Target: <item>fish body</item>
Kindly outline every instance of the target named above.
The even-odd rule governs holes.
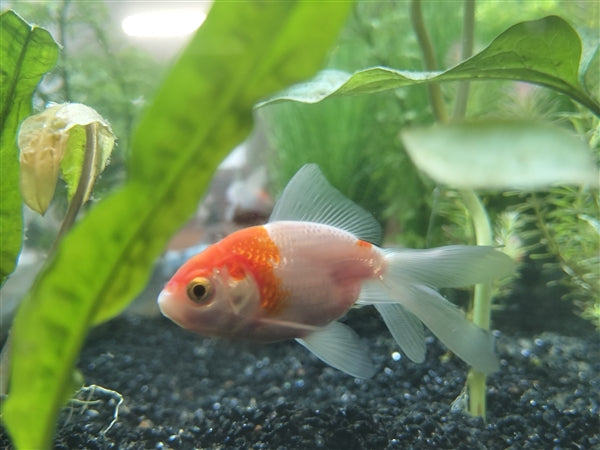
[[[456,287],[487,281],[507,273],[513,268],[510,258],[490,247],[452,246],[423,250],[380,248],[381,227],[369,213],[345,197],[327,182],[315,164],[305,165],[293,178],[276,204],[268,224],[241,229],[185,262],[161,292],[158,300],[162,313],[184,328],[205,335],[266,342],[295,339],[328,364],[356,377],[370,377],[375,372],[366,347],[353,330],[337,320],[356,304],[373,304],[381,315],[398,344],[410,359],[419,362],[424,361],[425,343],[422,322],[452,350],[471,365],[487,373],[497,368],[492,335],[468,321],[460,310],[446,300],[436,291],[436,287]]]
[[[251,227],[235,232],[194,257],[184,265],[165,289],[170,292],[185,292],[190,279],[208,279],[215,294],[199,304],[190,301],[187,292],[169,302],[161,301],[162,312],[185,328],[205,335],[233,337],[266,342],[303,337],[339,318],[357,301],[363,281],[381,276],[385,257],[378,248],[367,242],[358,239],[349,232],[324,224],[295,221],[280,221],[261,226]]]

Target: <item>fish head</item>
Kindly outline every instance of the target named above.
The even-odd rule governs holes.
[[[162,314],[184,328],[203,335],[225,337],[234,337],[242,333],[251,323],[260,304],[260,293],[252,273],[239,261],[233,257],[219,260],[216,264],[210,248],[185,262],[167,283],[159,295],[158,302]]]

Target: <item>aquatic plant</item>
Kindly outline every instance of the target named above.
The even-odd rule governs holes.
[[[252,105],[261,98],[314,73],[344,20],[350,5],[336,4],[316,4],[298,1],[260,4],[215,2],[207,19],[170,71],[137,128],[129,152],[127,182],[88,211],[63,239],[20,306],[13,325],[10,391],[3,406],[2,419],[15,445],[20,448],[50,448],[58,409],[73,390],[73,366],[89,328],[118,314],[145,285],[153,263],[170,237],[193,212],[219,162],[250,130]],[[52,66],[59,52],[48,33],[25,22],[12,11],[1,14],[3,76],[2,109],[4,122],[1,127],[2,177],[2,221],[2,266],[3,277],[11,272],[19,252],[21,237],[21,201],[16,163],[5,167],[4,161],[16,161],[15,137],[19,123],[30,111],[31,96],[40,76]],[[40,38],[50,43],[51,51],[31,45]],[[30,66],[31,61],[45,62]]]
[[[313,104],[344,96],[373,94],[409,86],[424,85],[428,87],[433,113],[439,124],[433,127],[406,129],[402,131],[403,142],[415,165],[435,181],[461,190],[464,203],[473,222],[476,242],[481,245],[493,245],[492,229],[486,209],[474,190],[504,190],[511,189],[540,190],[557,183],[598,187],[598,173],[596,164],[587,146],[575,135],[555,127],[532,121],[491,120],[483,123],[463,122],[470,87],[464,81],[502,79],[524,81],[541,85],[565,94],[596,115],[600,115],[600,104],[591,94],[598,85],[593,73],[599,52],[586,52],[582,57],[581,40],[573,28],[561,18],[553,16],[514,25],[500,35],[486,48],[472,57],[474,18],[474,2],[465,2],[463,61],[451,68],[441,72],[437,70],[436,56],[423,20],[420,2],[416,0],[410,3],[412,22],[423,53],[425,72],[404,71],[381,66],[368,68],[349,73],[337,70],[324,71],[311,81],[292,87],[259,106],[265,107],[278,102],[291,101]],[[482,328],[490,328],[491,286],[477,285],[470,317]],[[468,378],[469,409],[474,415],[485,415],[485,375],[472,371]],[[462,82],[456,94],[455,110],[452,124],[439,83],[450,81]]]
[[[522,201],[513,207],[516,218],[515,228],[524,241],[527,251],[532,259],[544,262],[544,270],[554,274],[562,272],[564,276],[551,282],[562,286],[567,290],[562,298],[572,302],[579,314],[600,328],[600,256],[599,252],[600,230],[600,198],[596,192],[580,187],[555,187],[543,194],[537,193],[521,196]]]
[[[158,83],[164,76],[166,65],[139,48],[124,42],[118,24],[111,21],[110,6],[104,2],[78,2],[70,0],[58,0],[44,3],[17,2],[15,6],[22,17],[26,17],[28,22],[53,31],[61,47],[56,64],[45,76],[35,94],[33,102],[38,110],[48,103],[80,102],[92,106],[104,117],[110,117],[111,129],[120,138],[111,158],[111,163],[98,181],[95,190],[96,196],[109,189],[124,178],[126,153],[129,148],[135,123],[140,113],[158,87]]]

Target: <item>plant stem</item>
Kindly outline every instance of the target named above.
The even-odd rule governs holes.
[[[493,241],[493,236],[490,222],[484,206],[474,191],[470,190],[462,192],[463,200],[472,217],[476,238],[477,245],[492,245]],[[486,375],[471,368],[467,378],[467,390],[469,402],[469,412],[473,415],[485,418],[486,410]],[[474,324],[485,330],[489,330],[490,325],[491,307],[492,287],[490,283],[484,283],[475,285],[472,314],[472,320]]]
[[[0,397],[3,402],[5,396],[7,395],[9,383],[10,369],[10,364],[12,344],[12,327],[8,333],[7,338],[0,354]]]
[[[484,206],[474,191],[470,190],[462,193],[464,202],[471,215],[475,231],[477,245],[491,245],[493,238],[488,216]],[[420,0],[412,0],[410,6],[410,13],[412,25],[415,31],[422,52],[426,70],[437,70],[434,51],[423,20]],[[467,389],[469,401],[469,411],[472,415],[485,417],[486,411],[486,375],[471,368],[467,380]],[[492,288],[490,284],[479,284],[475,286],[472,312],[472,321],[481,328],[489,330],[490,323],[491,301]],[[463,37],[461,55],[462,61],[473,55],[474,35],[475,0],[465,0],[464,5]],[[442,123],[449,122],[440,86],[436,84],[428,85],[431,104],[436,120]],[[468,101],[469,89],[469,82],[459,84],[453,117],[453,121],[459,121],[464,118]]]
[[[68,64],[67,60],[68,58],[67,45],[67,33],[68,11],[71,1],[72,0],[64,0],[58,14],[58,37],[63,49],[60,53],[61,63],[60,72],[63,79],[63,89],[65,101],[71,101],[70,77],[67,68]]]
[[[474,191],[470,190],[462,193],[463,200],[471,216],[475,233],[477,245],[483,245],[488,246],[493,244],[493,237],[492,230],[488,215],[484,206]],[[469,402],[469,411],[471,415],[485,417],[486,413],[486,375],[471,368],[468,375],[466,386]],[[485,330],[489,330],[490,326],[492,291],[492,287],[490,283],[475,285],[471,319],[474,324]],[[472,56],[474,43],[475,11],[475,0],[464,0],[463,35],[461,54],[461,60],[465,60]],[[469,89],[469,82],[461,82],[458,87],[457,95],[453,117],[453,121],[460,121],[464,118],[468,101]]]
[[[411,22],[423,55],[424,64],[426,70],[431,71],[437,70],[437,66],[435,53],[424,22],[422,13],[420,0],[412,0],[410,4],[410,14]],[[427,87],[434,116],[438,122],[445,123],[449,120],[446,110],[440,85],[436,83],[429,83]]]
[[[84,202],[86,193],[89,188],[95,156],[98,154],[97,145],[98,123],[94,122],[85,126],[86,134],[86,144],[81,173],[76,190],[70,202],[66,213],[50,252],[52,254],[60,241],[74,223],[78,213]]]
[[[461,52],[461,62],[472,56],[474,48],[475,0],[465,0],[464,5],[463,28],[463,34]],[[465,115],[468,101],[470,83],[467,81],[458,83],[457,96],[453,116],[453,121],[458,121],[463,119]]]

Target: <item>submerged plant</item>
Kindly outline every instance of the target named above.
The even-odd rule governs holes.
[[[585,188],[565,187],[551,188],[546,194],[532,194],[525,196],[519,204],[515,206],[515,212],[518,218],[517,227],[524,239],[532,258],[543,261],[545,270],[557,273],[557,269],[563,272],[563,277],[553,282],[567,288],[563,298],[572,302],[581,316],[593,322],[596,326],[600,328],[600,255],[599,251],[600,233],[600,199],[597,192]]]
[[[474,190],[542,190],[555,183],[583,185],[598,189],[598,169],[587,145],[571,133],[539,122],[494,119],[477,123],[463,121],[470,87],[464,81],[500,79],[519,80],[542,85],[567,95],[596,115],[600,115],[600,102],[589,93],[594,91],[594,58],[587,53],[580,66],[582,52],[580,38],[569,24],[555,16],[514,25],[496,38],[487,48],[472,56],[474,20],[474,1],[465,2],[463,61],[451,68],[441,72],[437,71],[436,56],[423,21],[420,1],[411,1],[411,17],[422,51],[426,72],[405,71],[384,67],[365,68],[351,74],[336,70],[325,71],[309,82],[291,88],[260,105],[266,107],[271,103],[289,101],[308,103],[324,102],[339,96],[372,94],[415,85],[428,86],[433,113],[439,124],[433,127],[406,129],[402,131],[403,142],[415,165],[437,182],[459,189],[473,223],[474,236],[478,245],[492,245],[494,241],[491,224],[485,206]],[[469,315],[478,326],[487,329],[490,323],[492,286],[479,284],[475,289],[473,307]],[[476,415],[485,415],[485,375],[472,370],[468,378],[469,411]],[[462,81],[457,91],[454,116],[455,123],[449,124],[450,118],[439,82]]]
[[[325,4],[297,1],[260,4],[216,2],[203,26],[199,29],[165,79],[156,97],[145,113],[133,138],[127,163],[128,178],[124,184],[94,206],[64,237],[21,304],[13,325],[10,390],[3,406],[2,420],[15,445],[20,448],[50,448],[57,414],[62,404],[72,393],[74,364],[89,329],[119,313],[145,285],[154,262],[171,236],[193,212],[219,162],[250,131],[252,106],[259,99],[314,73],[345,18],[349,5]],[[12,107],[15,112],[0,128],[3,160],[16,160],[15,138],[18,126],[30,110],[31,95],[40,77],[18,77],[27,61],[41,62],[58,55],[56,45],[49,55],[38,48],[28,56],[35,33],[51,39],[48,33],[30,25],[10,11],[1,15],[3,75],[12,83],[2,83],[2,118]],[[2,276],[9,276],[19,251],[22,227],[12,225],[14,232],[7,236],[2,221]],[[12,192],[10,218],[21,217],[21,200],[18,190],[18,168],[2,164],[2,188]],[[40,75],[49,69],[46,65],[35,69]],[[3,194],[2,207],[8,206]],[[6,95],[5,87],[13,90]]]

